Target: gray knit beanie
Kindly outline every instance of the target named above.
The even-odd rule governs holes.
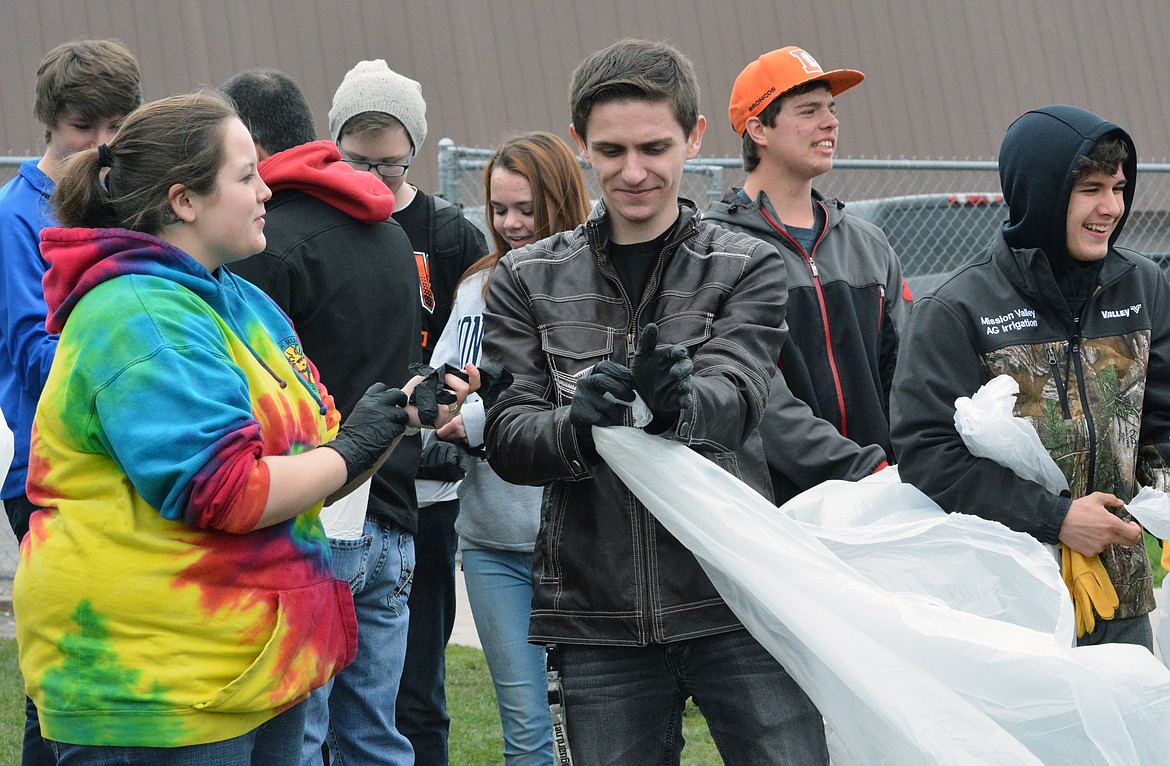
[[[347,73],[334,95],[332,106],[328,114],[329,127],[333,140],[337,142],[344,124],[353,117],[364,112],[379,112],[397,118],[403,125],[417,153],[426,138],[427,126],[425,117],[426,107],[419,83],[390,69],[384,59],[361,61]]]

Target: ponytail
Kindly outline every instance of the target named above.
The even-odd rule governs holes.
[[[58,221],[65,227],[107,228],[120,226],[119,220],[102,177],[102,168],[98,149],[87,149],[75,153],[64,161],[60,180],[51,197]]]
[[[216,187],[217,174],[224,158],[223,137],[228,119],[236,118],[235,106],[222,94],[207,91],[170,97],[143,105],[129,114],[113,139],[103,148],[79,151],[67,159],[52,199],[61,225],[69,227],[123,228],[155,235],[175,219],[168,192],[176,183],[197,194],[210,194]]]

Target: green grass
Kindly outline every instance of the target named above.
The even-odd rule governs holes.
[[[1166,574],[1161,565],[1161,560],[1163,553],[1158,539],[1145,532],[1145,544],[1153,569],[1154,583],[1155,587],[1160,587]]]
[[[451,727],[449,762],[462,766],[496,766],[502,762],[502,735],[493,688],[482,651],[469,647],[451,646],[447,652],[447,693]],[[20,744],[23,732],[24,704],[23,688],[17,664],[15,639],[0,639],[0,766],[15,766],[20,763]],[[682,762],[686,766],[707,766],[721,763],[701,715],[692,707],[688,707],[684,719],[684,735],[686,742]]]
[[[15,639],[0,639],[0,763],[4,766],[17,766],[20,762],[20,754],[24,720],[24,697],[23,683],[18,669],[16,643]]]
[[[465,766],[493,766],[502,762],[502,736],[494,692],[482,652],[471,647],[451,646],[447,652],[447,697],[451,720],[450,763]],[[16,657],[16,641],[0,639],[0,766],[16,766],[20,761],[20,745],[23,729],[24,695]],[[683,766],[715,766],[722,763],[702,717],[694,706],[689,704],[684,713],[684,730],[685,746],[682,759]],[[1160,565],[1162,551],[1156,539],[1147,534],[1146,543],[1154,569],[1155,584],[1160,586],[1165,574]]]

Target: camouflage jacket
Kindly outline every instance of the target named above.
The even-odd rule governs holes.
[[[1020,383],[1015,415],[1028,418],[1068,480],[1073,499],[1100,490],[1129,501],[1143,483],[1167,490],[1167,467],[1170,456],[1170,285],[1155,265],[1139,254],[1115,248],[1106,256],[1096,290],[1078,319],[1068,311],[1041,251],[1011,250],[1000,236],[988,252],[964,266],[933,293],[915,304],[891,402],[894,444],[903,478],[923,490],[944,508],[990,518],[1049,543],[1056,543],[1068,502],[991,461],[973,456],[964,448],[953,423],[955,398],[968,396],[993,377],[1005,373]],[[1143,544],[1110,547],[1101,555],[1121,602],[1116,617],[1140,616],[1154,609],[1150,564]],[[1130,515],[1121,509],[1116,514],[1129,521]]]

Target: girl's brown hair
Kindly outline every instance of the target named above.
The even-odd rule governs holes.
[[[491,189],[491,175],[497,167],[519,174],[529,182],[532,196],[535,238],[539,240],[559,232],[570,230],[583,223],[589,214],[590,204],[583,174],[574,154],[566,142],[551,132],[537,131],[523,134],[504,141],[493,153],[484,169],[485,213],[495,246],[494,251],[473,264],[464,275],[463,279],[481,271],[490,271],[511,248],[492,224]],[[490,279],[484,285],[485,296]]]
[[[52,198],[59,222],[65,227],[124,228],[155,235],[174,217],[167,194],[175,183],[201,195],[213,193],[224,158],[223,139],[227,121],[237,115],[230,101],[215,92],[197,92],[148,103],[131,112],[109,145],[77,152],[67,159]]]

